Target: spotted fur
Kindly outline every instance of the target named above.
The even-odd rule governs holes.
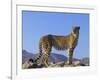
[[[77,46],[79,34],[80,27],[79,26],[75,26],[74,28],[73,26],[72,32],[68,35],[63,36],[51,35],[51,34],[44,36],[40,39],[39,46],[39,59],[40,59],[42,55],[43,57],[42,61],[43,59],[43,63],[47,68],[48,66],[48,58],[53,47],[57,50],[68,50],[68,59],[67,63],[69,64],[73,64],[72,63],[73,52],[76,46]]]

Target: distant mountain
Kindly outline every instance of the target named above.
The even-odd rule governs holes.
[[[66,56],[54,53],[51,53],[49,59],[48,59],[50,62],[54,62],[67,61],[67,57]],[[22,63],[23,63],[31,58],[33,59],[33,58],[38,56],[38,54],[33,54],[29,52],[25,51],[27,50],[22,50]]]
[[[31,58],[33,59],[33,54],[26,51],[27,50],[22,50],[22,63],[23,63]]]

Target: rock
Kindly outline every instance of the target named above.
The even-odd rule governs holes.
[[[33,59],[30,59],[23,64],[22,65],[22,69],[26,69],[30,68],[33,64],[33,61],[30,61]]]
[[[83,58],[81,61],[81,65],[82,64],[86,66],[89,66],[89,58],[85,57],[87,58]]]
[[[80,60],[76,61],[73,61],[72,65],[73,64],[75,66],[80,66],[81,62]]]
[[[49,67],[62,67],[64,65],[64,61],[55,63],[51,62],[49,63]]]
[[[33,59],[30,59],[26,61],[26,62],[22,64],[22,69],[26,69],[37,68],[42,68],[44,66],[42,65],[38,65],[37,62],[33,61]]]

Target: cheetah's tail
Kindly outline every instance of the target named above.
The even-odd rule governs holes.
[[[40,40],[39,47],[39,58],[41,58],[42,54],[42,42]]]

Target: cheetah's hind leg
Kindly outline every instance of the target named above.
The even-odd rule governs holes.
[[[48,54],[44,54],[43,61],[45,67],[48,67],[49,66],[48,61]]]

